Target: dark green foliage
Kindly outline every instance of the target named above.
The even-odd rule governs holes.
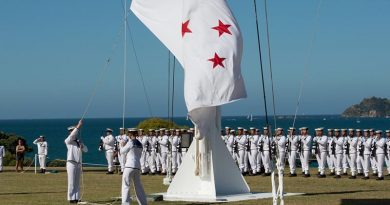
[[[149,118],[151,119],[147,119],[139,123],[137,127],[139,129],[145,129],[143,130],[154,129],[166,128],[168,129],[172,128],[174,129],[179,128],[186,129],[189,127],[185,126],[180,126],[174,123],[175,122],[170,122],[167,120],[166,120],[159,118]]]
[[[383,117],[390,116],[390,99],[384,98],[370,97],[372,98],[367,98],[363,99],[361,103],[352,106],[346,109],[342,114],[342,116],[347,117]]]
[[[17,147],[18,141],[19,139],[23,140],[26,148],[26,153],[28,152],[32,152],[33,150],[32,148],[28,146],[25,139],[21,136],[16,135],[14,134],[10,134],[2,132],[0,132],[0,145],[3,145],[5,148],[6,152],[5,157],[3,163],[6,166],[10,166],[15,165],[16,145]],[[32,159],[29,159],[25,157],[24,165],[25,164],[29,165],[31,162],[28,161]]]
[[[57,159],[53,159],[55,160],[51,160],[48,164],[48,167],[64,167],[66,166],[66,162],[65,160]]]

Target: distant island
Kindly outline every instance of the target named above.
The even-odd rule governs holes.
[[[386,117],[390,116],[390,99],[384,98],[373,97],[369,98],[365,98],[358,104],[353,105],[346,109],[342,114],[343,117]]]

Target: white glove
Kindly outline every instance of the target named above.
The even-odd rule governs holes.
[[[104,138],[102,135],[100,139],[103,140]]]

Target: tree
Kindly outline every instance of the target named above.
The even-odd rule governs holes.
[[[13,134],[8,134],[1,131],[0,132],[0,145],[3,145],[5,148],[6,153],[5,156],[3,163],[6,166],[10,166],[15,164],[16,156],[16,147],[18,143],[18,140],[21,139],[24,143],[26,148],[26,152],[32,152],[33,150],[32,148],[28,146],[25,139],[21,136],[20,136]],[[25,159],[25,164],[28,163],[29,159]]]
[[[139,123],[137,126],[138,129],[142,129],[146,130],[151,129],[158,129],[162,128],[173,129],[186,129],[189,127],[185,126],[180,126],[176,124],[173,122],[159,118],[149,118]]]

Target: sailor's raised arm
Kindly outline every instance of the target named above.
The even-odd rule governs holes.
[[[120,149],[120,154],[127,154],[134,145],[132,141],[131,140],[127,143],[126,144],[126,145]]]
[[[72,126],[68,128],[68,131],[72,131],[71,132],[67,138],[65,139],[65,143],[68,144],[72,141],[76,140],[78,132],[81,127],[83,123],[81,119],[78,123],[78,125],[76,127]]]

